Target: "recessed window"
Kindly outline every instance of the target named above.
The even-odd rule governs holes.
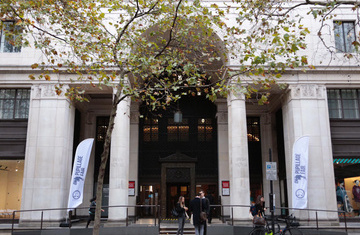
[[[30,90],[28,89],[0,89],[0,119],[27,119],[28,117],[29,112],[30,94]]]
[[[108,118],[100,117],[97,121],[97,128],[96,133],[98,143],[99,142],[104,142],[105,140],[106,135],[108,126],[109,124],[109,120]]]
[[[247,120],[247,131],[248,141],[251,142],[259,142],[260,140],[260,119],[257,117],[248,117]]]
[[[198,141],[202,142],[207,141],[212,141],[213,129],[212,123],[212,119],[208,118],[202,118],[198,119]]]
[[[19,46],[15,46],[19,37],[18,35],[20,31],[21,33],[21,27],[16,25],[14,21],[2,21],[1,25],[0,42],[0,52],[7,53],[17,53],[21,52],[21,47]]]
[[[353,21],[334,21],[334,26],[335,42],[336,52],[341,53],[350,53],[354,51],[354,47],[353,43],[355,40],[355,25]]]
[[[167,131],[167,140],[170,142],[177,142],[175,141],[185,142],[189,140],[189,128],[188,119],[184,118],[180,124],[176,123],[175,123],[173,118],[169,118],[168,120]]]
[[[359,119],[359,104],[360,90],[354,89],[331,89],[327,91],[328,99],[329,118],[344,119]]]
[[[160,121],[156,118],[147,118],[147,116],[144,120],[143,133],[143,138],[145,142],[151,142],[158,141],[159,135],[159,130],[158,121]]]

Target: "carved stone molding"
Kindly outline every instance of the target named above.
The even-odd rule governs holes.
[[[228,123],[228,112],[217,112],[216,116],[218,124],[224,124]]]
[[[133,124],[138,124],[139,122],[140,113],[139,110],[139,105],[141,105],[137,102],[131,102],[130,111],[130,123]]]
[[[228,122],[228,111],[227,100],[225,99],[218,99],[220,100],[216,100],[215,103],[217,107],[217,111],[216,116],[218,125],[219,124],[227,124]]]
[[[296,99],[323,99],[327,96],[325,96],[326,88],[324,85],[310,84],[302,84],[300,85],[293,85],[289,86],[289,91],[287,99],[289,100]]]
[[[39,99],[41,96],[41,90],[39,85],[34,85],[33,87],[32,85],[31,92],[32,99]]]
[[[41,97],[44,98],[52,98],[56,96],[55,89],[53,85],[42,85],[40,86],[41,92]]]
[[[54,84],[50,84],[46,85],[42,84],[43,85],[36,85],[32,86],[32,98],[35,99],[53,98],[57,98],[61,97],[64,98],[65,96],[65,91],[67,88],[67,86],[65,86],[64,85],[62,94],[58,95],[56,93]]]
[[[166,181],[166,182],[170,183],[179,182],[190,182],[191,180],[190,172],[190,168],[167,168],[166,171],[166,176],[167,174]]]

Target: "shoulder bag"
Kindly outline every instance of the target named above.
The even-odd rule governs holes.
[[[266,222],[265,218],[263,217],[262,216],[259,210],[259,213],[253,217],[253,224],[259,226],[265,226]]]
[[[206,212],[202,211],[202,200],[200,197],[200,221],[203,222],[207,220],[207,216]]]

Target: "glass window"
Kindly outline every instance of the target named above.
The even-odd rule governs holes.
[[[208,118],[202,118],[198,119],[198,141],[208,141],[206,142],[212,141],[213,130],[212,123],[212,119]]]
[[[330,118],[342,118],[342,108],[341,101],[340,90],[328,90],[328,102],[329,114]]]
[[[15,35],[21,31],[21,27],[16,25],[14,21],[3,21],[1,25],[0,42],[0,52],[11,53],[16,53],[21,52],[21,47],[19,46],[15,46],[16,43],[15,43],[18,38],[19,40],[19,35]]]
[[[97,141],[100,142],[104,142],[105,140],[107,130],[109,123],[109,119],[107,118],[99,117],[97,123]]]
[[[359,113],[359,97],[360,91],[355,89],[330,89],[327,91],[328,97],[328,102],[329,116],[330,118],[347,119],[358,119],[360,118]]]
[[[247,120],[247,131],[248,141],[251,142],[259,142],[260,140],[260,119],[257,117],[248,117]]]
[[[349,53],[354,51],[354,47],[352,43],[355,41],[355,26],[354,22],[350,21],[336,21],[334,22],[334,26],[335,42],[336,52],[343,53]]]
[[[347,218],[352,217],[359,217],[359,209],[360,194],[356,193],[360,189],[360,185],[359,183],[360,179],[359,172],[360,160],[359,156],[338,156],[334,157],[333,162],[336,184],[335,186],[337,203],[338,209],[346,212],[344,213],[339,213],[339,217],[343,217],[346,215]]]
[[[0,119],[26,119],[28,118],[30,98],[30,90],[28,89],[0,89]]]
[[[173,118],[169,118],[168,120],[167,133],[167,138],[169,142],[173,142],[178,141],[185,142],[189,140],[189,128],[188,119],[183,118],[182,122],[180,124],[176,123],[175,123]]]
[[[345,119],[358,119],[359,117],[358,102],[357,97],[356,90],[344,89],[346,90],[341,90],[342,101],[343,105],[343,114]]]
[[[145,142],[158,141],[159,130],[158,123],[158,119],[152,118],[147,118],[147,116],[144,120],[143,135],[144,140]]]
[[[15,210],[20,210],[21,208],[22,191],[24,170],[24,159],[19,159],[17,160],[0,160],[0,172],[1,192],[1,196],[0,211],[6,211],[11,214],[2,214],[1,217],[7,219],[12,218],[12,213]],[[20,213],[15,213],[15,218],[19,218]]]

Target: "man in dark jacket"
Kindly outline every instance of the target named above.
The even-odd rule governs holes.
[[[200,191],[196,197],[190,202],[189,209],[190,211],[193,215],[193,224],[195,228],[195,235],[204,235],[204,228],[206,223],[206,219],[205,221],[201,221],[200,216],[200,211],[207,212],[208,208],[208,204],[206,202],[207,200],[202,199],[203,195],[203,191]],[[200,202],[201,204],[201,211],[200,208]]]

